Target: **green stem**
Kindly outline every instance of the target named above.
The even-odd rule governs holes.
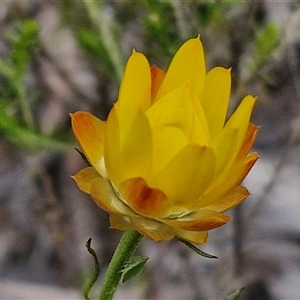
[[[122,273],[120,272],[125,262],[129,260],[137,247],[143,236],[136,231],[125,231],[113,256],[110,263],[106,273],[100,293],[98,300],[112,300],[121,277]]]

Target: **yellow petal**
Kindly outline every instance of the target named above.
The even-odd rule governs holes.
[[[179,238],[192,243],[201,244],[205,244],[207,240],[208,234],[208,232],[206,231],[190,231],[178,229],[175,229],[175,235]]]
[[[220,175],[220,174],[225,173],[230,166],[231,166],[237,155],[237,147],[236,143],[238,138],[240,134],[238,129],[228,129],[230,130],[223,131],[216,141],[215,150],[216,154],[216,158],[215,177],[221,176]]]
[[[184,43],[174,56],[159,90],[155,101],[159,100],[162,97],[176,88],[184,84],[189,80],[196,90],[196,94],[200,97],[203,88],[206,71],[204,55],[202,44],[199,38],[190,39]]]
[[[96,177],[92,182],[90,189],[90,193],[95,202],[103,209],[108,212],[108,213],[113,214],[128,216],[134,216],[135,214],[132,210],[119,199],[111,185],[104,179],[101,177]]]
[[[205,80],[205,84],[201,101],[207,120],[210,132],[213,139],[219,135],[225,124],[225,120],[227,115],[227,112],[229,101],[231,85],[231,80],[230,71],[231,70],[219,67],[215,67],[207,73]]]
[[[150,106],[151,98],[151,80],[150,67],[146,57],[142,54],[134,51],[130,57],[126,65],[125,71],[121,85],[119,93],[118,101],[116,102],[117,112],[120,124],[120,134],[121,146],[129,133],[129,129],[137,111],[141,109],[141,110],[145,111]]]
[[[194,203],[193,209],[198,209],[209,206],[213,205],[232,193],[235,188],[239,185],[248,173],[258,158],[258,153],[252,153],[252,154],[240,161],[236,163],[226,172],[220,175],[217,179],[212,181],[213,184],[209,187],[207,192],[198,201]]]
[[[237,139],[235,143],[236,147],[237,150],[233,151],[235,152],[230,155],[233,156],[240,150],[241,146],[244,142],[249,125],[250,118],[252,113],[253,107],[255,103],[256,99],[250,95],[247,95],[242,101],[236,110],[230,118],[226,124],[224,130],[225,136],[227,130],[238,130],[239,135],[238,133]]]
[[[92,167],[88,167],[79,171],[76,175],[72,176],[72,177],[78,185],[79,189],[86,193],[90,194],[90,190],[92,183],[92,182],[95,178],[100,176],[98,172]]]
[[[154,178],[154,185],[166,194],[174,210],[182,210],[183,209],[188,210],[193,203],[198,199],[207,188],[214,174],[215,156],[213,151],[211,148],[203,147],[193,144],[191,144],[182,149]]]
[[[146,237],[155,241],[167,241],[173,238],[174,236],[174,229],[164,224],[154,220],[149,219],[142,217],[130,217],[130,219],[136,230]]]
[[[153,104],[155,98],[162,82],[165,76],[165,72],[163,71],[155,65],[151,67],[151,83],[152,81],[151,88],[151,103]]]
[[[216,211],[209,209],[204,208],[198,211],[193,212],[183,217],[172,220],[164,219],[161,221],[172,227],[190,231],[204,231],[213,229],[221,226],[227,223],[230,219],[230,217]]]
[[[221,212],[225,211],[234,207],[240,203],[247,197],[251,194],[249,192],[245,187],[239,186],[233,190],[230,194],[220,199],[220,201],[216,202],[206,208],[211,209],[220,212]]]
[[[150,188],[145,181],[141,178],[133,178],[124,181],[120,184],[119,188],[119,192],[121,196],[131,209],[135,211],[138,214],[146,216],[150,218],[159,218],[168,215],[171,208],[170,204],[166,196],[163,192],[158,189],[154,188]]]
[[[113,107],[110,112],[107,121],[105,133],[104,156],[106,170],[109,177],[113,184],[117,187],[119,183],[123,180],[123,170],[121,150],[120,139],[119,121],[118,120],[115,107]]]
[[[246,136],[243,144],[239,152],[237,159],[239,159],[245,157],[248,153],[252,147],[257,135],[259,128],[259,127],[254,125],[250,123],[248,128]]]
[[[151,80],[150,67],[147,58],[141,53],[134,51],[130,57],[127,62],[124,73],[120,88],[118,100],[120,110],[127,110],[139,108],[145,110],[149,107],[150,103]]]
[[[152,172],[152,138],[150,126],[147,118],[143,112],[139,110],[136,115],[130,128],[129,133],[124,142],[122,149],[122,161],[124,179],[125,178],[141,177],[146,179],[149,178]]]
[[[133,230],[135,230],[135,228],[128,217],[127,216],[123,216],[112,214],[109,216],[110,222],[111,228],[112,228],[124,231]]]
[[[193,86],[188,82],[186,86],[189,94],[189,98],[191,99],[194,113],[193,117],[191,116],[187,116],[187,118],[191,124],[192,129],[190,137],[190,142],[193,143],[197,144],[203,146],[201,145],[211,146],[211,139],[209,130],[206,116],[202,106],[199,99],[195,93],[195,90]]]
[[[72,124],[73,131],[79,143],[82,150],[93,167],[104,176],[103,171],[103,167],[101,163],[101,160],[103,156],[104,134],[105,128],[105,123],[91,114],[87,112],[80,111],[70,115]]]
[[[190,84],[185,84],[172,91],[159,101],[154,104],[146,113],[151,126],[153,141],[153,172],[156,173],[174,156],[189,143],[195,143],[202,146],[209,146],[210,144],[208,130],[204,114],[202,120],[199,119],[193,105],[193,93],[192,95]]]
[[[156,131],[152,130],[153,134],[153,174],[157,174],[180,150],[188,144],[186,136],[178,127],[168,126]],[[177,138],[171,138],[175,136]]]
[[[216,174],[220,174],[227,168],[229,168],[233,161],[236,160],[238,154],[245,140],[249,124],[251,113],[256,99],[248,94],[243,100],[229,120],[226,124],[224,129],[219,137],[216,142],[216,154],[217,158],[216,167]]]

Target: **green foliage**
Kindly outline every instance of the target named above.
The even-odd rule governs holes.
[[[176,20],[171,5],[167,2],[162,2],[155,0],[147,0],[148,9],[147,16],[144,20],[144,25],[146,34],[148,38],[145,45],[149,56],[153,56],[157,57],[162,56],[172,56],[180,43],[178,37],[176,27],[174,24]]]
[[[17,146],[31,151],[35,151],[43,149],[49,149],[55,152],[62,152],[71,151],[73,147],[71,142],[65,136],[64,140],[61,136],[59,137],[53,135],[49,136],[43,134],[38,130],[33,130],[18,122],[17,118],[9,114],[7,106],[0,105],[0,131],[6,138]]]
[[[211,22],[215,13],[217,9],[217,4],[212,2],[204,2],[200,4],[197,9],[197,16],[198,20],[201,25],[206,26]]]
[[[278,26],[275,26],[277,25],[271,23],[267,23],[265,26],[255,31],[254,43],[253,44],[254,49],[253,54],[254,67],[257,71],[258,70],[263,67],[266,62],[270,59],[270,56],[277,47],[279,43],[280,36],[280,32]]]
[[[184,244],[193,251],[199,255],[203,257],[213,259],[217,259],[218,257],[214,255],[209,254],[198,248],[191,243],[186,241],[179,238],[177,238],[178,240]]]
[[[12,51],[11,56],[14,73],[14,78],[17,79],[21,78],[27,70],[29,62],[32,57],[33,53],[37,50],[37,37],[39,30],[39,26],[34,20],[30,19],[23,22],[19,24],[18,32],[16,34],[13,38],[12,45]]]
[[[115,74],[114,66],[110,55],[98,34],[92,30],[88,28],[83,28],[78,31],[77,37],[80,46],[90,58],[94,60],[94,63],[98,63],[101,67],[101,71],[108,77],[113,77]]]
[[[143,270],[148,259],[149,258],[146,258],[138,256],[133,256],[135,257],[131,257],[129,261],[125,262],[120,272],[122,273],[120,281],[122,282],[120,283],[126,283],[126,282],[140,274],[142,270]]]
[[[32,19],[28,19],[17,24],[17,28],[10,38],[12,49],[10,59],[6,61],[0,57],[0,73],[1,77],[0,100],[0,132],[9,140],[17,146],[31,151],[35,151],[43,149],[50,149],[53,151],[70,151],[73,145],[64,137],[63,141],[61,134],[58,135],[54,133],[50,136],[44,135],[34,123],[32,109],[30,105],[32,96],[28,95],[26,84],[24,80],[28,72],[30,62],[34,54],[38,49],[38,42],[39,25]]]
[[[37,23],[33,20],[27,20],[20,23],[19,21],[16,32],[10,37],[12,50],[11,53],[10,61],[7,62],[0,58],[0,73],[3,77],[3,79],[6,84],[1,86],[1,93],[0,95],[14,99],[20,97],[24,92],[23,83],[21,82],[24,76],[28,69],[28,65],[31,58],[33,54],[36,49],[36,44],[37,36],[39,29]]]
[[[115,17],[115,12],[101,1],[95,1],[83,0],[81,1],[67,0],[62,3],[61,11],[64,19],[64,23],[72,28],[77,41],[80,47],[91,61],[93,66],[98,73],[99,76],[121,80],[125,61],[120,46],[120,30],[119,25]]]
[[[235,300],[239,299],[239,298],[241,295],[243,288],[231,294],[224,298],[224,300]]]

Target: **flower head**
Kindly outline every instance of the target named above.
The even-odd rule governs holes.
[[[249,122],[255,99],[249,95],[245,97],[230,118],[226,121],[231,82],[230,70],[218,66],[206,73],[204,53],[199,37],[184,43],[175,55],[166,73],[154,65],[151,69],[145,55],[134,51],[127,62],[117,101],[112,108],[105,123],[87,112],[77,112],[71,115],[73,130],[80,145],[91,165],[80,171],[73,177],[81,190],[91,195],[97,204],[109,213],[111,227],[123,230],[137,230],[143,235],[154,240],[169,240],[175,236],[190,242],[201,244],[206,242],[208,230],[221,226],[228,222],[230,217],[222,213],[238,204],[249,195],[248,189],[239,185],[259,157],[257,153],[248,154],[256,135],[258,128]]]

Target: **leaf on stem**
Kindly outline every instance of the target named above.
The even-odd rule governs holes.
[[[146,263],[149,258],[145,257],[144,257],[137,256],[133,257],[128,261],[124,263],[123,268],[119,271],[122,272],[121,279],[120,278],[121,283],[126,283],[127,281],[141,273],[142,269],[143,270]]]
[[[201,250],[195,246],[191,243],[181,239],[177,237],[178,240],[183,243],[187,246],[192,250],[198,254],[206,258],[215,259],[219,258],[218,257],[214,255],[209,254]]]

